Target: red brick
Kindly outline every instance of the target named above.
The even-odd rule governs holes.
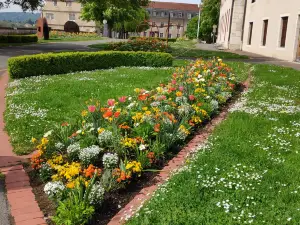
[[[24,221],[19,222],[15,225],[42,225],[46,224],[45,220],[41,218],[34,218],[36,219],[32,219]]]
[[[30,185],[29,181],[21,181],[17,182],[11,183],[6,183],[6,186],[7,190],[19,189],[23,187],[30,186]]]
[[[18,214],[15,216],[14,215],[14,219],[16,223],[16,225],[20,224],[17,222],[21,222],[23,221],[32,219],[41,218],[42,218],[43,220],[44,216],[41,212],[32,212],[34,213]]]
[[[23,214],[30,213],[39,212],[41,211],[37,204],[34,206],[29,207],[31,208],[24,208],[11,210],[11,214],[14,215]]]

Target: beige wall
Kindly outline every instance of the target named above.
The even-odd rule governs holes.
[[[283,1],[279,0],[256,0],[255,4],[250,2],[252,1],[248,1],[245,23],[244,35],[243,50],[285,60],[294,61],[296,58],[296,51],[298,42],[299,30],[300,1],[300,0],[287,0]],[[285,17],[283,16],[288,16],[288,22],[286,39],[286,43],[284,48],[280,47],[281,29],[282,28],[281,17]],[[268,28],[266,42],[266,46],[262,46],[263,26],[263,20],[268,19]],[[249,23],[253,21],[253,31],[251,45],[248,44],[249,32]]]
[[[218,35],[217,42],[218,44],[222,44],[225,48],[228,48],[229,44],[228,43],[229,34],[230,18],[231,13],[232,3],[233,0],[221,0],[221,5],[219,21],[218,30]]]
[[[71,6],[70,3],[66,2],[57,1],[57,5],[55,5],[53,1],[46,1],[42,11],[43,11],[43,16],[46,17],[49,25],[52,29],[58,29],[62,30],[64,29],[64,25],[70,18],[69,14],[75,14],[75,20],[71,20],[77,23],[80,29],[80,31],[89,32],[94,32],[95,30],[95,22],[91,21],[91,22],[84,21],[80,18],[81,4],[76,2],[71,2]],[[51,18],[51,14],[53,14],[53,18]]]

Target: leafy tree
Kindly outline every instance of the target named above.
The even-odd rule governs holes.
[[[202,7],[201,13],[200,26],[200,38],[207,41],[207,42],[211,42],[212,40],[211,34],[213,30],[213,25],[217,25],[218,23],[220,11],[220,0],[204,0]]]
[[[186,36],[190,39],[195,39],[197,37],[198,23],[198,18],[200,17],[196,16],[192,18],[188,23],[187,27]]]

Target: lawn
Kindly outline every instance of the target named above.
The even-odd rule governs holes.
[[[85,102],[90,99],[96,99],[103,101],[113,97],[118,97],[132,93],[134,88],[141,87],[149,89],[168,79],[172,73],[173,68],[115,68],[117,69],[102,70],[91,72],[85,72],[63,75],[33,77],[17,80],[10,82],[7,92],[7,109],[5,113],[6,128],[11,138],[11,142],[17,154],[25,154],[33,151],[30,141],[32,137],[41,137],[46,131],[50,130],[53,124],[58,124],[71,119],[78,118],[78,113],[83,109]]]
[[[299,80],[300,72],[292,69],[268,65],[255,65],[253,72],[252,86],[237,102],[232,109],[228,117],[212,134],[207,144],[200,149],[181,171],[176,174],[156,192],[155,196],[140,210],[138,214],[127,223],[128,225],[141,224],[203,224],[208,225],[225,224],[229,225],[240,224],[266,224],[270,225],[299,224],[300,218],[300,173],[299,166],[300,156],[299,152],[300,146],[300,85]]]
[[[182,57],[183,58],[204,58],[206,59],[214,57],[219,57],[223,59],[246,59],[249,57],[245,56],[236,54],[228,52],[220,51],[211,51],[203,50],[195,48],[195,43],[191,41],[178,41],[173,43],[169,43],[171,53],[174,57],[178,58]],[[89,47],[94,48],[101,50],[105,50],[105,49],[108,45],[108,43],[103,43],[99,44],[94,44],[89,46]]]

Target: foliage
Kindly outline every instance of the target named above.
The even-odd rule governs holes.
[[[32,166],[40,171],[41,163],[45,162],[50,165],[53,171],[52,182],[63,182],[67,190],[72,189],[81,183],[90,184],[96,179],[104,183],[98,183],[99,187],[93,189],[93,197],[89,198],[89,203],[101,201],[105,190],[115,189],[115,184],[119,187],[123,187],[134,179],[138,179],[142,174],[143,170],[156,167],[156,163],[164,159],[174,147],[182,145],[190,134],[209,119],[211,115],[217,113],[219,109],[232,95],[235,89],[236,79],[230,68],[221,59],[209,61],[198,60],[187,67],[177,68],[167,84],[163,83],[151,90],[136,88],[131,96],[122,95],[117,98],[110,98],[105,102],[101,102],[95,99],[90,99],[81,113],[81,118],[74,130],[69,130],[69,144],[58,149],[57,143],[64,143],[60,136],[61,129],[57,128],[44,134],[40,141],[32,139],[37,151],[32,158]],[[70,151],[69,146],[79,142],[80,149],[78,159],[73,162],[74,156],[69,156]],[[70,123],[63,123],[61,127],[70,126]],[[67,210],[64,205],[59,210]],[[67,201],[68,206],[72,205]],[[106,174],[104,179],[102,174]]]
[[[38,39],[36,35],[0,35],[0,43],[33,43],[38,41]]]
[[[185,34],[186,34],[186,35],[189,39],[193,39],[197,38],[198,24],[198,18],[200,17],[196,16],[194,17],[190,20],[189,21],[187,25],[187,30]]]
[[[119,42],[113,43],[115,42],[110,43],[106,48],[108,49],[106,50],[123,51],[135,51],[154,52],[168,52],[167,43],[158,39],[136,38],[136,39],[130,40],[126,42]]]
[[[46,74],[50,75],[68,73],[70,72],[112,68],[122,66],[151,66],[155,67],[170,66],[172,65],[172,56],[166,53],[142,52],[121,52],[115,51],[113,52],[79,52],[55,53],[41,54],[15,57],[8,59],[8,70],[11,78],[21,78]]]
[[[153,39],[162,41],[166,41],[168,39],[166,38],[151,37],[143,37],[149,40],[153,40]],[[136,36],[132,36],[127,39],[131,40],[140,39],[141,37]],[[175,38],[170,38],[169,37],[168,42],[175,42],[178,40]]]
[[[220,10],[220,6],[221,2],[218,0],[204,0],[202,7],[200,23],[200,38],[207,41],[207,42],[211,42],[212,40],[211,34],[213,30],[213,25],[218,25],[219,19]]]

